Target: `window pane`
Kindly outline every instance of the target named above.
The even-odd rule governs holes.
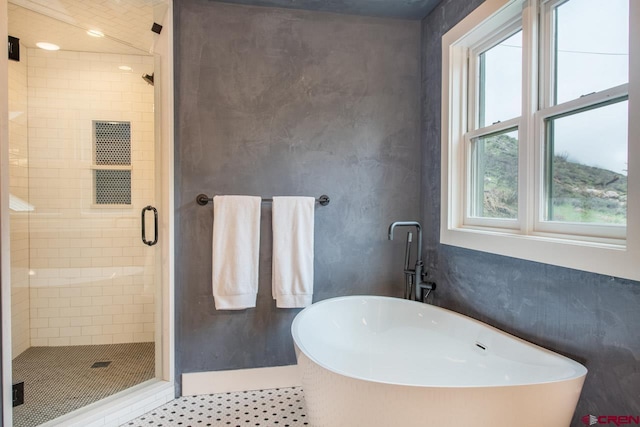
[[[546,220],[588,223],[615,224],[626,224],[627,198],[627,167],[628,163],[627,134],[628,100],[562,117],[547,120],[547,215]]]
[[[498,122],[521,116],[522,68],[522,30],[518,32],[499,44],[479,55],[479,81],[478,122],[480,128]]]
[[[555,8],[555,56],[556,60],[555,95],[556,105],[561,103],[628,82],[629,36],[629,0],[571,0]]]
[[[516,219],[518,202],[518,131],[513,129],[500,133],[472,139],[471,192],[471,216],[487,218],[501,218]]]

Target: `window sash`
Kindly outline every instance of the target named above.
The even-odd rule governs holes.
[[[577,223],[544,220],[548,198],[545,180],[547,165],[545,150],[546,146],[546,123],[548,119],[579,113],[580,111],[621,101],[629,97],[629,84],[622,85],[543,109],[535,113],[534,118],[536,132],[535,136],[536,150],[536,157],[535,178],[536,186],[534,207],[535,211],[534,226],[534,233],[550,234],[554,233],[560,236],[570,236],[574,239],[590,241],[602,241],[608,243],[624,244],[626,237],[627,227],[622,225]]]
[[[521,219],[520,203],[518,203],[518,215],[516,219],[504,218],[498,218],[480,217],[472,215],[473,207],[477,205],[478,201],[477,187],[474,183],[474,178],[473,167],[474,157],[472,151],[473,140],[476,139],[515,130],[520,133],[521,116],[513,119],[491,125],[484,128],[469,132],[464,135],[465,155],[465,184],[463,192],[465,196],[463,221],[465,226],[488,227],[498,229],[520,229],[521,225],[520,217]],[[518,189],[520,188],[521,174],[520,167],[518,167]],[[521,145],[519,136],[518,149],[519,154]],[[520,193],[518,197],[520,202]]]
[[[540,39],[539,66],[538,73],[541,81],[539,97],[539,108],[544,109],[556,105],[556,79],[557,63],[555,41],[556,26],[554,14],[555,9],[570,1],[579,1],[577,0],[539,0],[539,17]],[[630,15],[631,13],[631,6],[634,1],[630,0]],[[629,29],[631,33],[631,25]]]
[[[481,85],[480,81],[481,77],[480,62],[480,55],[486,52],[519,31],[522,31],[521,16],[516,16],[507,22],[498,32],[480,40],[477,44],[468,49],[467,53],[468,59],[468,66],[467,75],[469,76],[468,89],[468,110],[467,131],[471,131],[480,129],[480,119]],[[485,128],[492,126],[489,123]]]
[[[538,55],[538,61],[539,65],[538,74],[541,82],[538,96],[540,108],[547,108],[554,105],[555,97],[554,89],[555,85],[555,79],[556,59],[554,53],[555,51],[553,43],[554,25],[554,9],[570,0],[544,0],[540,2],[539,13],[538,11],[540,45],[541,49]]]

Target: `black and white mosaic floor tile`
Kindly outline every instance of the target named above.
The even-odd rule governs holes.
[[[309,425],[307,419],[303,391],[300,387],[192,396],[178,398],[126,424],[121,427],[174,426],[193,427],[205,426],[220,427],[296,427]]]
[[[24,382],[24,404],[13,408],[13,427],[34,427],[124,390],[154,377],[155,372],[154,351],[154,342],[144,343],[49,347],[31,347],[13,359],[12,373],[14,382]]]

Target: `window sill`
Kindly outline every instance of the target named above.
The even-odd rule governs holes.
[[[606,275],[634,280],[640,280],[640,269],[637,265],[638,251],[634,250],[623,243],[605,242],[590,242],[552,237],[544,235],[524,235],[509,231],[498,231],[473,228],[452,228],[442,227],[441,232],[441,243],[489,253],[591,272]]]

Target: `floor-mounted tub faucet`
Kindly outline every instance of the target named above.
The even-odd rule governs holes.
[[[422,258],[422,228],[419,222],[415,221],[397,221],[390,224],[388,232],[388,239],[393,241],[394,228],[404,226],[415,227],[417,232],[417,253],[415,266],[413,270],[409,269],[410,250],[412,239],[412,233],[407,233],[407,242],[405,254],[405,299],[411,299],[412,297],[417,301],[426,302],[427,297],[431,291],[435,290],[436,284],[432,282],[424,281],[426,274],[424,270],[424,264]],[[425,289],[428,292],[424,293]]]

